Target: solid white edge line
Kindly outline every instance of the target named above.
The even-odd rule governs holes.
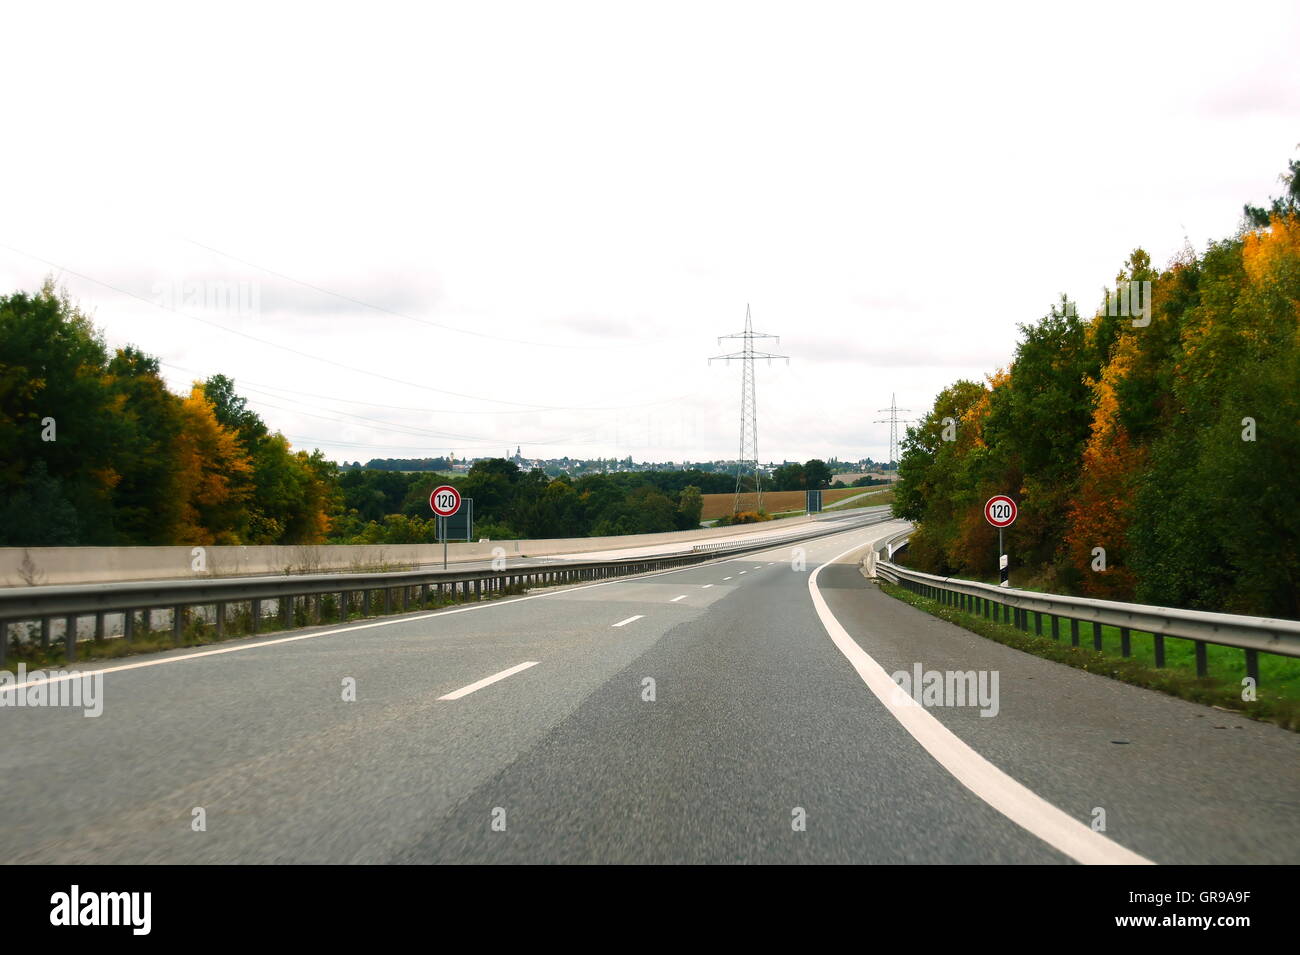
[[[476,691],[529,668],[538,665],[538,661],[527,661],[482,679],[445,695],[438,697],[438,701],[450,701],[459,699]]]
[[[712,584],[704,584],[706,585],[702,585],[701,589],[708,589],[715,585]]]
[[[684,594],[674,598],[669,602],[677,602],[686,599],[687,595]]]
[[[611,625],[613,627],[622,627],[630,623],[643,618],[645,615],[641,614],[637,614]]]
[[[624,584],[632,581],[678,574],[698,569],[705,564],[669,570],[657,571],[577,586],[560,588],[541,593],[479,603],[417,615],[401,614],[366,623],[340,627],[279,638],[216,648],[177,655],[158,657],[122,665],[77,670],[64,676],[47,677],[18,684],[0,684],[0,693],[25,689],[32,686],[54,684],[91,675],[129,671],[256,649],[373,628],[413,622],[462,613],[483,611],[520,602],[548,598],[577,591]],[[833,537],[865,529],[857,527],[829,534],[822,538],[817,538],[816,542],[828,541]]]
[[[817,567],[809,577],[808,587],[815,609],[828,634],[878,700],[941,766],[984,802],[1044,842],[1082,864],[1155,864],[1146,858],[1126,848],[1065,813],[989,762],[922,707],[896,693],[900,686],[858,645],[830,611],[815,582],[822,569],[864,546],[858,544]]]

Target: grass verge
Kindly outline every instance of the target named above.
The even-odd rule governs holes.
[[[891,487],[883,490],[869,493],[866,497],[832,508],[823,508],[827,510],[845,511],[858,508],[874,507],[886,504],[892,504],[894,500],[894,491]]]
[[[1069,622],[1061,620],[1059,641],[1050,637],[1050,624],[1044,618],[1042,636],[1035,635],[1032,614],[1029,632],[920,596],[901,586],[879,580],[879,586],[884,593],[939,618],[1007,646],[1074,667],[1276,725],[1292,731],[1300,731],[1300,660],[1264,653],[1259,655],[1260,681],[1255,701],[1243,701],[1244,654],[1240,649],[1207,646],[1208,674],[1203,678],[1196,676],[1193,641],[1165,636],[1165,668],[1154,667],[1154,642],[1151,634],[1131,630],[1131,656],[1122,657],[1120,630],[1107,626],[1102,628],[1102,651],[1094,650],[1091,624],[1080,624],[1080,647],[1071,646]]]

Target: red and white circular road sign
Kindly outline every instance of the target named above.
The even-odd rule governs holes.
[[[448,485],[443,485],[434,489],[430,497],[430,505],[435,514],[441,517],[449,517],[454,515],[460,508],[462,501],[460,493],[453,487]]]
[[[1018,512],[1017,504],[1009,497],[1004,495],[998,495],[989,499],[985,505],[984,514],[988,523],[996,527],[1004,528],[1009,526],[1015,522]]]

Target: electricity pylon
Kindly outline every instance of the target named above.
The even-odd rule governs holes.
[[[768,359],[769,366],[773,358],[782,358],[789,364],[788,356],[764,352],[756,352],[752,346],[755,339],[774,338],[779,346],[779,336],[753,332],[749,305],[747,304],[744,332],[718,337],[719,346],[724,339],[743,339],[742,351],[711,357],[709,363],[714,360],[727,361],[740,360],[742,365],[740,449],[737,464],[735,495],[733,501],[733,515],[739,513],[743,478],[745,471],[752,467],[757,498],[756,510],[762,507],[761,476],[758,462],[757,445],[757,425],[755,379],[753,364],[755,358]]]
[[[891,406],[884,409],[878,409],[879,413],[889,412],[889,418],[877,420],[873,423],[888,423],[890,427],[889,450],[889,463],[896,463],[898,459],[898,425],[910,423],[910,419],[900,419],[897,415],[901,412],[910,413],[910,409],[901,409],[896,406],[896,396],[891,393]]]

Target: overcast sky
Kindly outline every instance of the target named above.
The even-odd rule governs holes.
[[[52,272],[103,328],[110,346],[132,343],[159,358],[174,390],[215,372],[227,373],[272,427],[339,460],[505,452],[666,460],[733,458],[738,450],[740,367],[706,362],[734,346],[715,337],[742,329],[747,302],[758,330],[779,335],[784,361],[758,367],[759,445],[762,460],[885,457],[888,427],[874,423],[895,392],[900,406],[924,413],[938,390],[960,377],[979,379],[1011,357],[1018,323],[1035,320],[1065,291],[1090,315],[1130,250],[1141,244],[1161,266],[1182,249],[1235,233],[1243,204],[1281,193],[1278,177],[1300,142],[1300,4],[952,4],[248,4],[33,4],[1,11],[0,293],[34,288]],[[222,285],[244,292],[222,304]]]

